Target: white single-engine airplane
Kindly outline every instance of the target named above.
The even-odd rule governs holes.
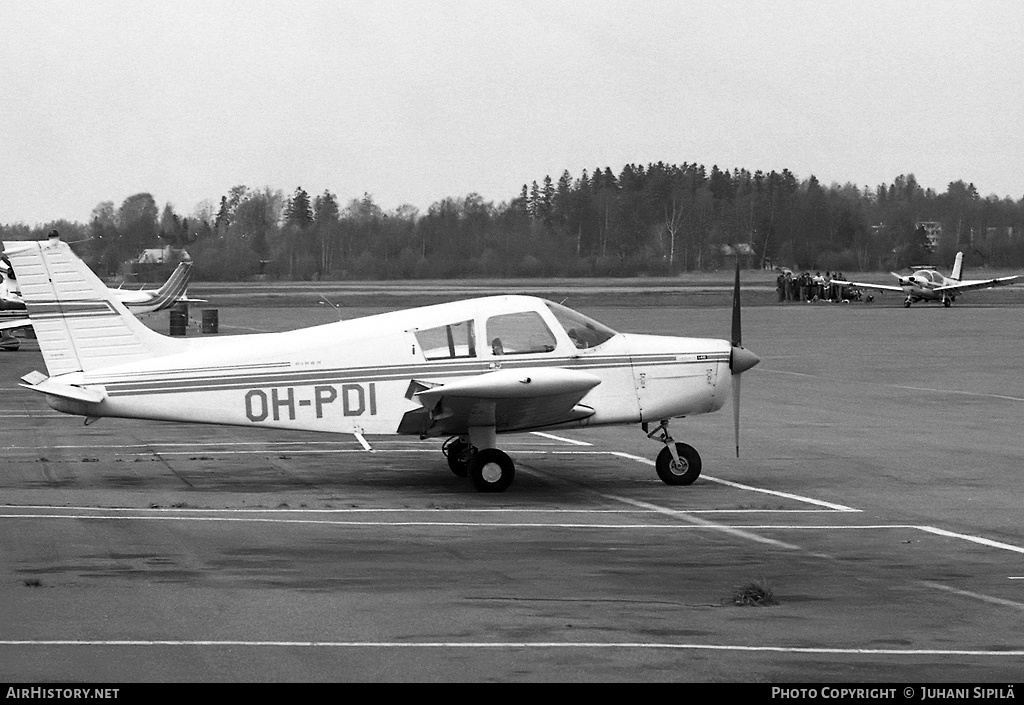
[[[906,276],[890,272],[898,281],[900,285],[890,285],[833,280],[833,284],[863,288],[869,288],[882,291],[906,292],[905,307],[910,307],[912,303],[922,301],[941,301],[945,307],[950,307],[958,294],[965,291],[992,288],[1011,284],[1020,275],[981,280],[961,280],[963,253],[958,251],[950,277],[945,276],[931,268],[918,268]]]
[[[688,485],[701,473],[701,457],[690,445],[675,442],[669,434],[669,419],[718,411],[732,391],[738,456],[740,375],[760,360],[740,344],[739,267],[734,292],[732,341],[618,333],[566,307],[536,297],[512,295],[486,297],[376,315],[287,332],[190,339],[165,337],[142,325],[59,238],[9,247],[49,375],[34,372],[22,378],[25,387],[41,393],[55,410],[83,416],[88,424],[103,416],[351,433],[369,450],[364,434],[406,434],[427,437],[449,437],[442,448],[451,470],[485,492],[501,492],[512,483],[516,467],[509,456],[497,448],[496,434],[542,429],[637,423],[666,446],[657,457],[656,472],[667,485]]]
[[[128,310],[134,314],[152,313],[164,310],[179,302],[198,303],[204,300],[188,298],[187,291],[192,275],[192,261],[184,261],[179,263],[166,282],[158,289],[129,290],[121,289],[109,289],[110,293],[126,306]],[[0,259],[0,350],[17,350],[20,345],[20,339],[11,334],[13,330],[31,327],[32,323],[28,315],[15,272],[6,256]]]

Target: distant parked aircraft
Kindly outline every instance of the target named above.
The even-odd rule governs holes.
[[[950,307],[957,295],[965,291],[991,288],[1008,285],[1018,279],[1019,275],[991,279],[971,280],[961,280],[963,253],[958,251],[951,274],[948,278],[932,268],[918,268],[907,276],[889,272],[898,279],[899,285],[891,285],[833,280],[833,284],[887,291],[904,292],[907,296],[904,303],[904,307],[910,307],[912,303],[923,301],[941,301],[945,307]]]

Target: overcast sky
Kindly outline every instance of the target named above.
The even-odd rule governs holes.
[[[0,223],[41,223],[61,218],[87,222],[95,205],[145,191],[187,216],[203,201],[217,202],[234,185],[337,194],[342,204],[367,192],[387,211],[407,203],[424,210],[436,200],[475,192],[496,203],[512,199],[526,182],[608,166],[617,174],[626,163],[695,162],[727,168],[792,170],[798,178],[873,186],[907,173],[940,192],[955,179],[973,182],[982,194],[1024,198],[1024,6],[1020,0],[896,2],[670,1],[503,2],[480,0],[341,2],[75,0],[66,2],[0,0]]]

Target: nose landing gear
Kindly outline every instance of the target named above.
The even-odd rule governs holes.
[[[655,429],[647,433],[648,437],[665,444],[665,448],[658,455],[655,463],[657,474],[662,481],[670,485],[690,485],[699,477],[702,467],[701,457],[694,448],[688,444],[675,442],[668,430],[668,420],[661,420]],[[647,432],[647,426],[645,422],[642,427]]]

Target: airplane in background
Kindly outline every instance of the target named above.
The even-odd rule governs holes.
[[[701,457],[692,446],[674,441],[669,432],[669,420],[720,410],[732,392],[737,456],[739,452],[739,403],[741,374],[759,362],[758,356],[741,346],[738,262],[730,340],[619,333],[569,308],[532,296],[509,295],[485,297],[346,320],[288,332],[191,339],[166,337],[142,325],[60,238],[8,246],[7,252],[16,269],[49,376],[36,371],[22,377],[22,386],[42,394],[53,409],[84,417],[87,425],[104,416],[353,434],[366,450],[372,449],[364,434],[400,434],[449,439],[441,446],[450,470],[484,492],[502,492],[514,481],[515,462],[498,447],[497,434],[535,430],[638,423],[651,438],[665,445],[655,462],[658,476],[668,485],[689,485],[701,474]]]
[[[179,263],[166,282],[158,289],[127,290],[110,288],[109,291],[134,314],[145,314],[164,310],[179,302],[190,303],[200,303],[205,301],[200,299],[192,299],[187,296],[187,288],[191,280],[193,263],[189,261]],[[29,328],[32,324],[23,300],[15,271],[8,258],[5,256],[0,259],[0,350],[17,350],[20,346],[20,339],[13,335],[13,330]]]
[[[963,253],[958,251],[950,277],[945,276],[931,268],[915,268],[913,272],[906,276],[890,272],[898,281],[898,285],[890,285],[833,280],[833,284],[884,291],[906,292],[905,307],[910,307],[912,303],[923,301],[941,301],[946,308],[950,307],[957,295],[965,291],[991,288],[1008,285],[1018,279],[1019,275],[998,278],[978,280],[961,280]]]

